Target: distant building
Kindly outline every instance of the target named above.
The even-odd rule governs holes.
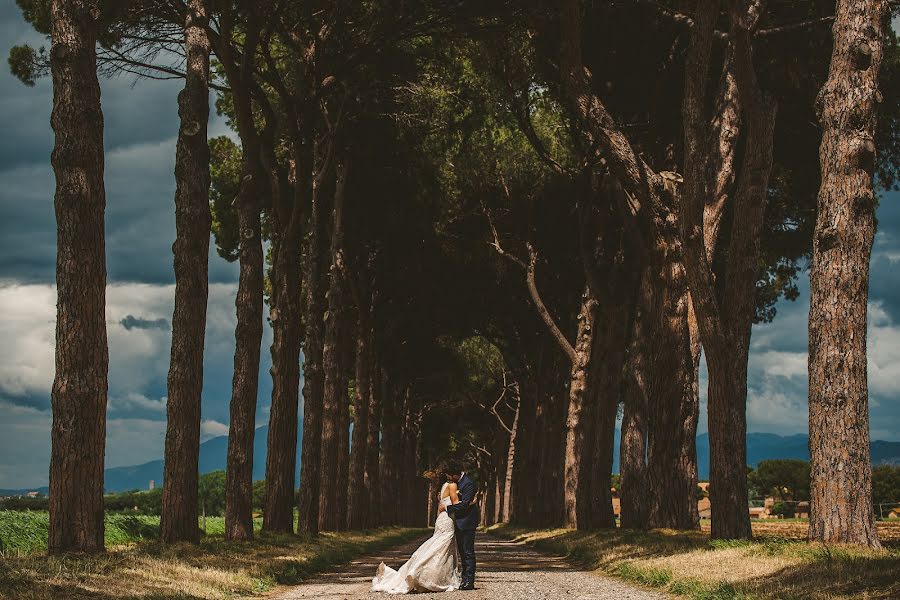
[[[700,519],[707,519],[711,518],[711,506],[710,501],[708,497],[705,497],[698,500],[698,511]],[[708,483],[707,488],[708,490]]]
[[[155,489],[155,480],[151,479],[150,481],[149,479],[149,484],[148,489],[151,491]]]

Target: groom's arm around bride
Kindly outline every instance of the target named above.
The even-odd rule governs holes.
[[[459,521],[467,521],[474,520],[476,528],[480,519],[476,486],[472,478],[464,474],[458,483],[459,488],[458,493],[458,502],[445,507],[444,505],[439,505],[439,511],[446,510],[447,514],[457,520],[457,528],[464,528],[467,526]]]

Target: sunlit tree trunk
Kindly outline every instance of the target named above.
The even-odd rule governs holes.
[[[512,499],[514,484],[513,485],[514,467],[517,454],[517,441],[519,438],[519,427],[521,407],[521,398],[517,389],[517,394],[516,407],[509,437],[505,467],[505,472],[503,480],[502,502],[499,508],[499,514],[498,521],[506,523],[511,522],[513,499]]]
[[[163,542],[199,542],[198,515],[198,473],[204,348],[208,291],[208,261],[211,220],[209,201],[209,148],[207,138],[209,110],[209,67],[210,45],[205,28],[208,17],[205,0],[192,0],[188,6],[185,28],[185,85],[178,98],[180,123],[176,154],[176,192],[175,196],[176,240],[173,246],[175,279],[176,283],[167,400],[167,424],[160,531]]]
[[[566,422],[566,432],[564,492],[565,514],[564,526],[573,529],[585,529],[590,528],[592,512],[597,508],[590,505],[590,470],[589,449],[594,446],[588,442],[594,432],[591,421],[592,413],[591,403],[596,399],[591,396],[589,370],[593,350],[597,301],[586,287],[578,316],[578,328],[572,361],[572,373],[569,388],[568,408]]]
[[[814,240],[809,321],[809,366],[811,485],[810,541],[863,544],[875,548],[880,546],[875,526],[871,492],[871,468],[869,439],[866,338],[869,262],[875,229],[874,212],[877,203],[873,187],[876,108],[880,98],[878,79],[883,53],[887,2],[879,0],[838,0],[834,28],[834,43],[829,76],[816,101],[823,132],[819,155],[822,175]]]
[[[105,205],[103,127],[95,49],[97,30],[98,1],[54,0],[51,4],[51,41],[50,64],[53,83],[53,107],[51,122],[56,138],[51,160],[56,180],[54,203],[57,225],[57,304],[55,374],[51,395],[53,418],[51,434],[49,551],[53,554],[75,551],[95,552],[104,550],[104,502],[103,497],[107,394],[108,352],[105,313],[106,270],[104,228]]]

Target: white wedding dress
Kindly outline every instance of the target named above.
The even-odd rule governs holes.
[[[453,591],[459,589],[461,581],[455,537],[454,522],[446,512],[439,512],[435,524],[433,536],[420,546],[399,570],[395,570],[381,563],[378,568],[372,584],[372,591],[393,594],[405,594],[419,592],[434,592]],[[451,503],[450,496],[440,499],[441,503],[448,507]],[[444,483],[439,496],[443,496],[448,484]]]

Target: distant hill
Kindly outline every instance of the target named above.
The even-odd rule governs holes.
[[[21,496],[26,494],[30,492],[37,492],[42,495],[49,495],[49,488],[45,486],[43,487],[34,488],[16,489],[0,489],[0,497],[9,496]]]
[[[783,458],[809,460],[808,437],[803,434],[784,436],[767,433],[749,433],[747,437],[747,460],[749,465],[755,467],[761,460]],[[163,460],[159,459],[138,465],[112,468],[105,470],[105,487],[107,492],[118,492],[137,489],[147,489],[150,480],[154,480],[156,487],[162,486]],[[200,445],[200,473],[225,469],[227,454],[227,436],[222,436],[208,440]],[[900,443],[877,440],[870,444],[873,465],[900,465]],[[255,434],[253,480],[264,479],[268,426],[257,428]],[[707,433],[697,436],[698,468],[700,480],[709,480],[709,441]],[[47,495],[48,487],[14,490],[0,490],[0,495],[22,495],[32,490]],[[619,450],[620,430],[615,431],[615,442],[613,472],[619,472]],[[300,456],[302,433],[302,424],[300,422],[297,451],[297,480],[299,484]]]
[[[804,434],[785,436],[768,433],[747,433],[747,461],[749,466],[755,467],[759,462],[769,459],[794,459],[809,460],[808,436]],[[877,440],[870,444],[873,465],[900,465],[900,442],[892,442]],[[700,480],[709,480],[709,442],[708,433],[697,436],[698,471]],[[614,473],[619,471],[619,433],[617,429],[614,453]]]
[[[162,486],[163,472],[163,460],[159,459],[138,465],[105,469],[105,492],[117,492],[138,489],[147,489],[150,480],[154,480],[156,487]],[[208,440],[200,445],[199,471],[205,473],[225,469],[227,458],[227,436],[220,436]],[[268,428],[264,426],[256,430],[254,440],[254,453],[253,480],[264,479]],[[299,483],[300,456],[302,433],[302,423],[300,423],[297,450],[297,482]]]

